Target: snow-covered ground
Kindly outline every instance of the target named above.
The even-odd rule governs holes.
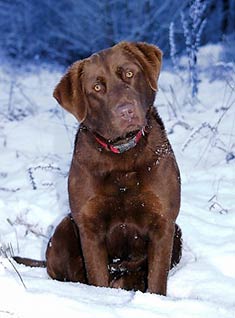
[[[152,294],[96,287],[72,283],[63,283],[51,280],[47,275],[45,269],[35,269],[14,263],[10,257],[11,251],[19,255],[43,259],[48,239],[61,218],[68,213],[67,188],[67,177],[77,124],[73,117],[61,110],[52,97],[53,88],[61,76],[61,72],[43,67],[35,70],[16,73],[13,69],[0,69],[0,247],[2,252],[0,258],[0,318],[15,317],[23,318],[40,317],[97,317],[129,317],[230,318],[235,317],[235,116],[235,66],[231,63],[221,63],[220,47],[206,47],[201,50],[199,60],[201,69],[198,101],[192,106],[188,97],[189,90],[180,77],[168,69],[162,71],[159,83],[159,92],[156,100],[156,104],[165,124],[180,167],[182,180],[182,202],[181,211],[177,222],[182,227],[184,241],[182,262],[169,275],[167,297]],[[183,71],[180,76],[186,77]]]

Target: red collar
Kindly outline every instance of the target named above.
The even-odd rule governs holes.
[[[98,134],[94,134],[94,136],[96,140],[101,146],[107,150],[117,154],[123,153],[133,148],[137,145],[141,138],[141,137],[145,135],[145,128],[143,128],[132,138],[127,142],[122,144],[115,145],[115,144],[110,143],[102,137],[98,136],[96,135]]]

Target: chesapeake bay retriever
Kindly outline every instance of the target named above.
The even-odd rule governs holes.
[[[153,105],[157,89],[157,82],[161,68],[162,52],[155,46],[140,42],[135,43],[121,42],[113,47],[102,51],[86,59],[74,63],[63,77],[55,89],[54,96],[60,105],[73,114],[81,124],[76,136],[74,152],[68,180],[69,199],[71,214],[63,219],[49,242],[46,254],[46,262],[36,263],[30,262],[34,266],[47,266],[48,273],[52,278],[63,281],[84,282],[92,285],[145,291],[166,295],[168,270],[180,261],[181,253],[181,230],[175,223],[180,207],[180,177],[178,167],[162,121]],[[16,261],[30,265],[28,260],[15,257]]]

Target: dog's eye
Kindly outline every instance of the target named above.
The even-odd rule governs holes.
[[[127,71],[126,74],[125,74],[127,78],[132,78],[134,74],[133,73],[132,71]]]
[[[99,84],[95,84],[94,86],[94,90],[97,92],[101,91],[101,85]]]

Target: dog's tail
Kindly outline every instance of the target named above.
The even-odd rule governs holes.
[[[13,256],[13,258],[18,264],[22,264],[26,266],[33,267],[35,267],[46,268],[47,264],[46,265],[46,261],[30,259],[31,258],[25,258],[17,256]]]

